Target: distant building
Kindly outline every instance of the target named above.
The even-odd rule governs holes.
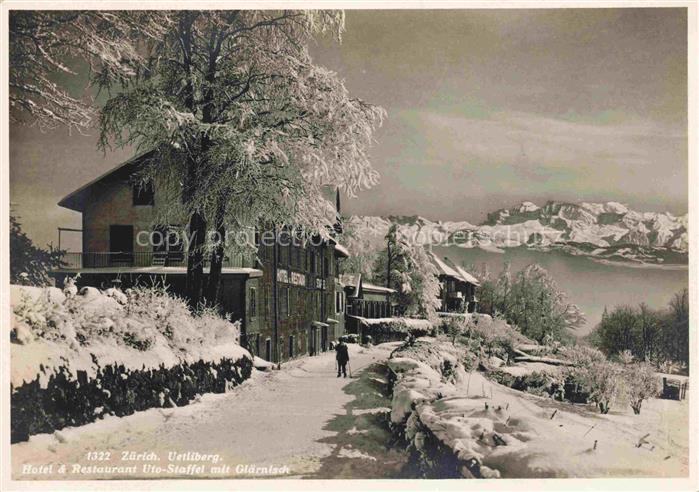
[[[471,313],[477,311],[477,304],[476,289],[480,284],[478,280],[464,269],[456,265],[446,258],[440,259],[435,253],[431,252],[429,254],[432,261],[438,272],[438,276],[440,283],[440,298],[441,304],[440,311],[445,312],[466,312]]]
[[[362,275],[343,275],[341,278],[347,298],[347,303],[346,314],[353,316],[357,316],[367,318],[380,318],[391,317],[393,314],[393,306],[391,302],[391,295],[396,292],[394,289],[380,286],[363,281]]]
[[[365,282],[361,274],[346,274],[341,276],[341,281],[344,288],[346,300],[345,317],[346,331],[360,336],[360,340],[364,343],[362,318],[376,319],[392,317],[394,313],[394,307],[391,297],[396,291],[392,289]]]
[[[227,256],[223,261],[221,302],[223,310],[241,322],[242,341],[257,355],[271,361],[281,361],[306,354],[314,354],[328,349],[330,343],[344,333],[344,293],[339,278],[339,262],[349,254],[335,239],[298,245],[286,240],[274,241],[274,246],[259,244],[258,259],[241,255]],[[145,187],[134,183],[132,178],[145,155],[140,155],[122,164],[71,193],[60,201],[58,205],[82,213],[82,252],[68,252],[64,257],[65,266],[52,272],[59,286],[69,276],[80,274],[79,284],[104,288],[116,285],[125,288],[136,285],[149,285],[155,281],[164,281],[172,291],[182,295],[186,293],[187,252],[183,242],[157,240],[183,234],[187,218],[161,225],[164,209],[170,205],[163,195],[168,187],[158,182]],[[208,257],[203,272],[208,277]],[[338,223],[334,235],[342,231]],[[282,231],[279,235],[290,235],[290,231]],[[150,239],[152,232],[157,241]]]

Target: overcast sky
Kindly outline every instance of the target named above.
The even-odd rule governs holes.
[[[356,199],[343,201],[344,211],[362,214],[418,214],[432,219],[482,221],[487,212],[528,199],[542,205],[547,199],[621,201],[639,209],[687,213],[687,84],[686,9],[549,9],[545,10],[348,11],[342,44],[322,39],[311,49],[317,62],[338,72],[354,95],[386,108],[388,117],[372,151],[373,164],[382,175],[381,184]],[[41,243],[56,240],[56,226],[80,227],[80,215],[55,206],[61,197],[130,156],[126,151],[104,155],[96,149],[96,136],[69,136],[64,129],[44,134],[32,128],[10,129],[11,199],[29,234]]]

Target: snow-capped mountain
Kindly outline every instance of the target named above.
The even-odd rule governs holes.
[[[496,251],[512,247],[524,247],[541,250],[559,249],[572,254],[589,256],[601,259],[661,264],[687,264],[688,242],[687,215],[675,216],[669,213],[641,212],[628,209],[625,205],[616,202],[598,203],[573,203],[550,201],[541,207],[531,202],[524,202],[511,208],[498,210],[490,214],[482,225],[474,225],[468,222],[432,221],[421,216],[353,217],[349,221],[366,239],[374,237],[380,245],[391,223],[397,224],[399,233],[423,244],[444,245],[453,245],[466,248],[476,247]]]

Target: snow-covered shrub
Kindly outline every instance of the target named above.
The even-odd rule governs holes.
[[[177,396],[183,384],[198,393],[217,391],[229,384],[248,377],[252,363],[250,354],[238,345],[240,324],[221,317],[209,309],[192,314],[183,300],[171,295],[163,288],[136,288],[124,293],[114,289],[104,293],[92,287],[75,288],[68,296],[53,288],[43,289],[13,285],[11,295],[12,306],[11,349],[12,418],[21,434],[89,422],[94,408],[105,406],[104,397],[109,400],[107,407],[116,413],[155,405],[160,400],[151,394],[154,388],[178,402],[185,401]],[[141,382],[131,389],[127,380],[132,377]],[[110,396],[101,396],[106,390]]]
[[[594,363],[606,361],[606,357],[600,350],[584,345],[577,345],[570,347],[561,347],[561,352],[565,358],[567,360],[577,367],[584,367],[589,366]]]
[[[144,363],[156,366],[161,363],[172,365],[182,358],[206,357],[207,348],[239,343],[241,324],[219,316],[215,311],[208,309],[192,314],[184,300],[171,294],[163,287],[136,287],[123,293],[113,288],[104,293],[92,287],[83,287],[77,295],[60,296],[51,289],[22,288],[13,289],[12,299],[14,340],[18,341],[17,332],[28,330],[36,343],[56,342],[50,346],[54,361],[65,358],[79,365],[75,351],[94,354],[101,363],[121,362],[139,367]],[[148,353],[151,357],[134,356],[126,348]],[[33,359],[37,370],[39,363],[51,367],[51,360]]]
[[[647,363],[640,363],[636,364],[630,364],[625,367],[623,371],[625,396],[635,414],[640,414],[641,407],[643,400],[657,396],[658,392],[658,382],[653,367]]]
[[[594,361],[588,365],[578,366],[572,369],[571,373],[574,379],[581,384],[589,395],[589,399],[597,404],[601,413],[605,414],[609,412],[610,406],[624,395],[624,379],[623,370],[619,364],[604,360],[605,361]]]
[[[493,371],[488,374],[489,378],[499,383],[517,390],[522,391],[541,396],[550,396],[554,394],[554,389],[558,388],[559,384],[558,379],[550,374],[536,371],[531,373],[520,376],[516,376],[504,371]]]
[[[626,365],[631,364],[634,360],[634,356],[632,352],[630,350],[626,349],[618,354],[617,357],[620,363]]]
[[[361,328],[363,337],[371,336],[374,343],[379,343],[402,340],[409,334],[418,337],[432,335],[435,333],[435,324],[429,320],[413,318],[359,318],[359,325]]]
[[[509,360],[510,357],[514,355],[514,347],[523,343],[534,343],[523,335],[516,329],[509,325],[505,320],[487,315],[475,315],[468,322],[466,328],[466,333],[469,338],[479,340],[482,346],[485,350],[483,355],[494,355]]]
[[[453,344],[455,344],[458,337],[467,333],[468,327],[468,323],[465,318],[459,317],[445,317],[440,320],[440,330],[450,338]]]

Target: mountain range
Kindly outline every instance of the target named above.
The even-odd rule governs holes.
[[[478,226],[465,221],[433,221],[420,216],[355,216],[348,219],[349,226],[360,232],[365,241],[380,248],[391,223],[396,224],[400,234],[423,244],[483,249],[500,253],[506,248],[525,248],[543,251],[561,250],[569,254],[587,256],[602,262],[622,262],[646,265],[686,265],[688,261],[688,215],[676,216],[670,213],[644,212],[635,211],[618,202],[595,203],[584,202],[576,203],[550,201],[541,207],[531,202],[525,201],[513,207],[497,210],[489,214],[486,221]]]

